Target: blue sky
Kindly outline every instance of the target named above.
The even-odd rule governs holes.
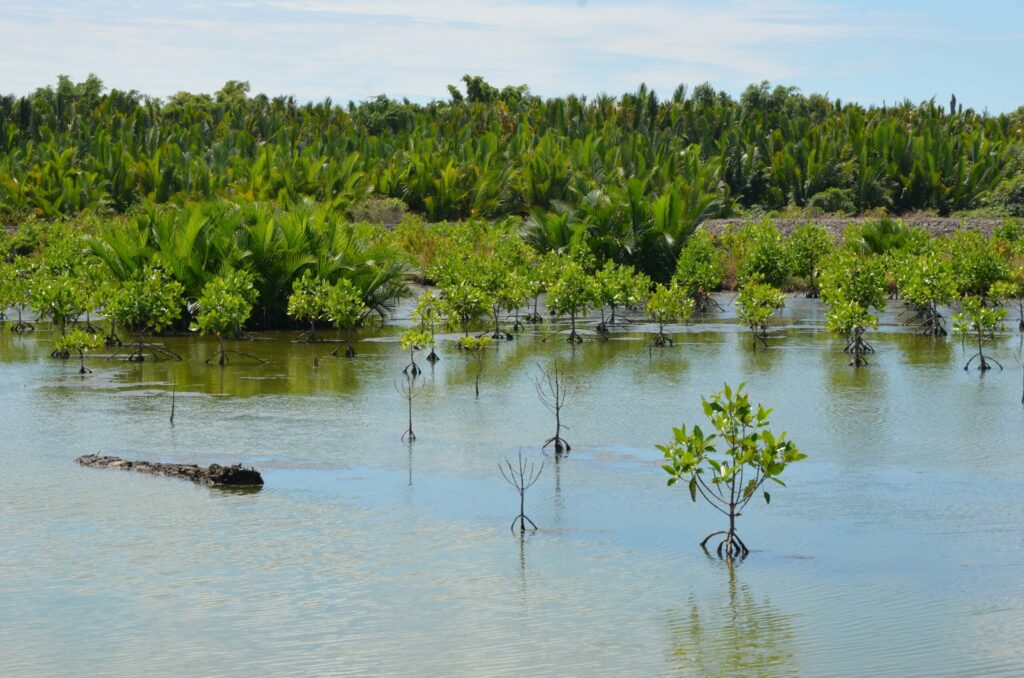
[[[546,96],[626,92],[645,82],[666,96],[681,82],[692,85],[707,81],[736,95],[749,83],[767,80],[866,104],[935,97],[944,104],[952,91],[966,105],[999,113],[1024,104],[1024,3],[999,0],[908,2],[779,0],[775,2],[688,0],[451,0],[235,0],[227,2],[158,0],[0,0],[0,92],[25,93],[66,73],[77,80],[94,71],[109,86],[163,96],[179,91],[215,91],[228,79],[249,80],[255,91],[293,95],[302,100],[358,100],[381,93],[423,101],[447,96],[445,87],[467,73],[480,74],[496,85],[527,83],[534,92]]]

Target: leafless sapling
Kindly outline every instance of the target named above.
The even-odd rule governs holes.
[[[564,405],[576,397],[578,390],[578,384],[567,382],[564,374],[556,361],[553,368],[549,370],[539,367],[540,373],[534,380],[535,389],[542,404],[554,414],[556,426],[555,434],[544,442],[542,449],[546,449],[549,445],[553,445],[555,456],[570,452],[571,447],[567,441],[561,437],[561,429],[569,427],[562,424],[561,412]]]
[[[538,529],[535,523],[525,515],[525,493],[539,478],[544,468],[544,461],[538,469],[533,462],[527,463],[523,458],[521,448],[518,453],[518,462],[515,467],[507,457],[503,463],[499,463],[499,469],[503,477],[509,485],[516,489],[520,497],[520,512],[512,522],[510,529],[515,534],[516,524],[519,524],[520,535],[525,534],[525,525],[528,521],[534,530]]]
[[[419,395],[422,391],[423,385],[417,387],[415,383],[415,378],[409,374],[405,374],[401,383],[397,382],[395,384],[396,391],[406,399],[408,408],[408,425],[406,430],[401,437],[401,440],[411,443],[417,439],[413,430],[413,414],[412,405],[413,399]]]

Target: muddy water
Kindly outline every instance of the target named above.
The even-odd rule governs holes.
[[[414,408],[415,446],[402,444],[406,406],[394,387],[408,356],[397,348],[397,326],[362,335],[355,360],[322,357],[335,345],[307,346],[280,335],[261,335],[239,347],[269,360],[265,366],[238,360],[224,369],[203,365],[214,345],[197,339],[166,340],[186,360],[135,365],[90,357],[91,376],[49,358],[49,334],[0,337],[0,675],[13,676],[456,674],[605,675],[1020,675],[1024,670],[1024,431],[1018,337],[1007,333],[991,350],[1007,369],[981,377],[960,368],[967,357],[957,342],[917,338],[900,327],[896,309],[885,316],[870,368],[853,371],[823,328],[820,304],[792,298],[766,350],[751,351],[748,335],[727,311],[679,330],[674,348],[650,351],[642,323],[576,349],[536,331],[486,351],[479,401],[472,396],[476,365],[441,339],[442,361],[424,374]],[[725,382],[746,381],[754,398],[774,407],[773,426],[787,431],[810,457],[794,467],[769,506],[753,503],[738,525],[753,555],[733,568],[705,557],[696,543],[721,525],[720,516],[666,484],[654,444],[667,440],[672,426],[701,420],[699,399]],[[72,459],[89,452],[173,462],[254,464],[264,472],[265,489],[248,495],[131,474],[79,468]],[[558,463],[539,452],[554,423],[535,395],[533,377],[557,360],[581,387],[564,412],[573,453]],[[546,469],[527,497],[527,513],[543,529],[522,541],[508,532],[519,501],[497,472],[498,461],[520,450]],[[176,419],[168,424],[174,383]]]

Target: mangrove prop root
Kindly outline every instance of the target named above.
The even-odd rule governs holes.
[[[151,475],[178,478],[206,485],[243,486],[262,486],[264,482],[259,472],[253,468],[246,468],[239,464],[228,466],[213,464],[208,467],[202,467],[192,464],[173,464],[126,460],[118,457],[95,455],[85,455],[76,459],[77,464],[88,467],[125,470]]]
[[[719,302],[710,295],[702,290],[698,290],[694,295],[694,304],[696,312],[704,313],[710,310],[722,312],[724,309]]]
[[[662,333],[658,333],[653,339],[653,344],[655,347],[662,348],[668,346],[674,346],[674,341],[667,336]]]
[[[992,365],[989,364],[990,362],[999,367],[1000,371],[1004,369],[1003,365],[998,361],[990,356],[985,356],[982,352],[977,352],[968,360],[963,369],[967,371],[974,360],[978,358],[978,369],[982,371],[987,371],[992,369]]]
[[[944,317],[938,311],[936,306],[932,304],[915,304],[907,301],[907,308],[902,315],[910,315],[902,324],[905,325],[918,324],[918,332],[926,336],[947,336]]]
[[[314,330],[305,330],[298,335],[295,342],[300,343],[321,343],[325,340]]]
[[[182,357],[160,345],[146,342],[133,342],[127,346],[132,349],[126,356],[127,362],[144,362],[145,358],[145,352],[148,350],[152,355],[155,360],[159,360],[161,356],[176,360],[181,361]],[[107,360],[113,360],[121,354],[121,349],[107,357]]]
[[[516,530],[516,523],[520,523],[521,527],[521,534],[525,532],[525,526],[522,521],[529,522],[535,532],[538,528],[534,522],[530,518],[524,514],[521,514],[512,521],[510,528],[512,533],[515,534]]]
[[[521,449],[518,455],[518,462],[515,467],[507,457],[499,466],[499,471],[508,484],[518,491],[520,502],[520,508],[519,513],[513,521],[510,528],[514,535],[516,530],[516,523],[518,523],[521,535],[526,533],[526,523],[529,522],[534,532],[538,529],[536,525],[525,513],[525,492],[536,483],[544,469],[544,462],[538,468],[532,463],[526,463],[523,458]]]
[[[19,320],[19,321],[13,324],[10,329],[12,333],[23,334],[27,332],[31,332],[35,331],[35,327],[30,323]]]
[[[217,352],[213,354],[206,359],[205,363],[208,364],[217,357],[219,366],[225,366],[229,361],[228,354],[232,354],[251,359],[256,361],[261,364],[267,364],[267,361],[255,355],[232,349],[225,349],[227,350]]]
[[[718,543],[715,550],[718,557],[726,560],[741,559],[749,555],[750,551],[739,537],[734,529],[717,531],[706,536],[700,543],[701,548],[708,554],[707,543],[714,537],[720,535],[724,535],[723,539]]]
[[[439,356],[432,347],[431,353],[426,356],[426,360],[431,363],[435,363],[440,360]]]
[[[567,441],[559,436],[553,436],[546,440],[542,447],[544,449],[553,444],[554,451],[556,456],[560,456],[571,451],[571,446]]]

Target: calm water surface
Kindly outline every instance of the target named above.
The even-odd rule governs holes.
[[[48,358],[50,334],[0,337],[0,670],[3,676],[217,676],[391,674],[435,675],[1021,675],[1024,671],[1024,415],[1018,336],[1007,334],[991,350],[1007,369],[981,377],[960,368],[967,357],[957,342],[919,338],[900,328],[896,308],[885,316],[871,367],[854,372],[823,328],[820,304],[791,298],[767,350],[754,351],[728,311],[680,330],[675,348],[649,351],[642,324],[577,349],[533,331],[486,352],[479,400],[473,400],[474,363],[441,341],[442,361],[424,375],[414,411],[417,440],[412,449],[400,441],[406,408],[394,385],[407,358],[397,347],[398,326],[362,338],[357,359],[315,359],[333,347],[293,344],[284,335],[262,335],[242,348],[271,360],[268,365],[203,366],[213,344],[197,340],[167,340],[187,360],[133,365],[91,357],[92,376]],[[753,398],[775,408],[773,427],[787,430],[810,458],[792,467],[770,506],[754,503],[738,525],[753,555],[733,568],[706,557],[697,545],[704,534],[722,527],[720,516],[666,483],[654,445],[669,438],[672,426],[702,421],[699,398],[726,382],[746,381]],[[181,481],[77,467],[73,458],[91,452],[176,462],[254,464],[264,472],[265,489],[247,494],[200,487]],[[538,450],[553,430],[553,419],[537,400],[532,379],[556,360],[581,384],[580,394],[564,411],[573,454],[557,463]],[[508,533],[518,498],[497,473],[497,462],[519,450],[547,467],[527,498],[527,512],[543,529],[523,540]],[[178,386],[176,423],[168,425],[171,382]]]

